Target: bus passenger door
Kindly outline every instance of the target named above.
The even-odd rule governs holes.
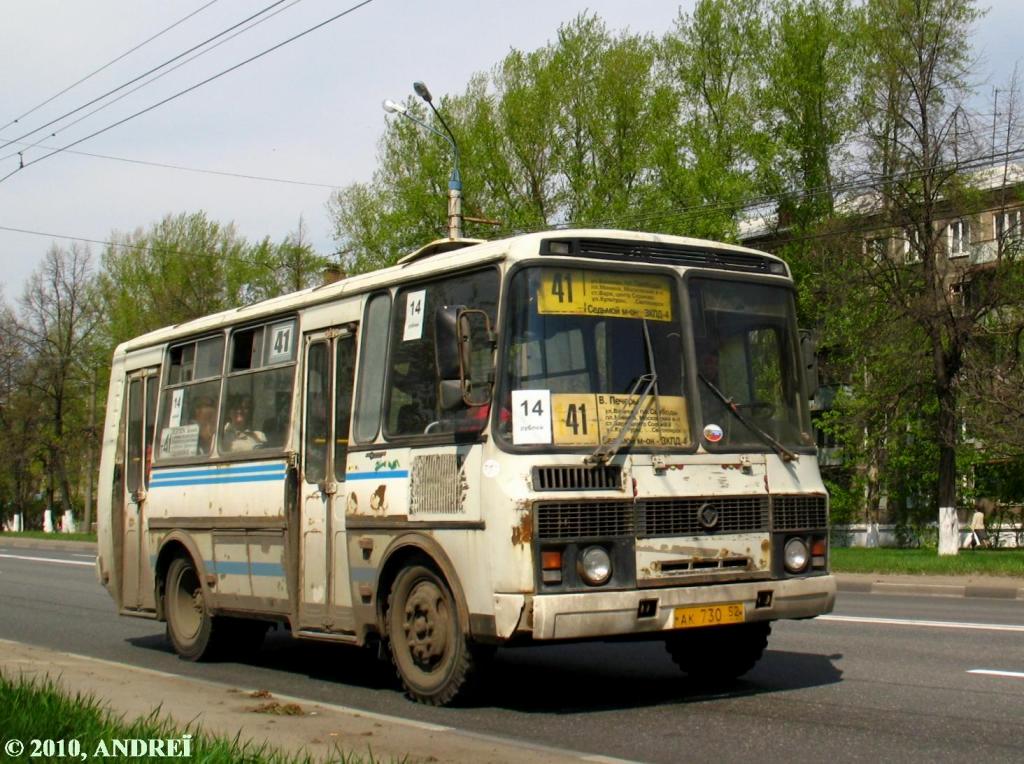
[[[147,602],[152,600],[153,575],[146,554],[146,492],[152,460],[153,437],[159,379],[159,368],[150,368],[128,374],[126,407],[127,423],[125,431],[126,478],[124,482],[122,568],[122,608],[134,610],[142,609]]]
[[[351,592],[348,582],[348,558],[345,528],[344,484],[355,359],[355,335],[350,327],[313,333],[306,336],[305,347],[302,449],[302,467],[299,570],[300,590],[299,620],[301,628],[337,632],[354,632]]]

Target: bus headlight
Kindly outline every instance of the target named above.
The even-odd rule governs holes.
[[[606,549],[600,546],[590,546],[583,550],[578,559],[578,569],[581,576],[588,584],[596,586],[606,583],[610,578],[612,571],[611,559]]]
[[[802,538],[791,538],[786,544],[784,550],[784,563],[786,570],[792,573],[799,573],[806,569],[809,561],[809,552],[806,544]]]

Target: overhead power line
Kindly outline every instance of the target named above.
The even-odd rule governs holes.
[[[121,242],[97,239],[87,237],[68,235],[0,225],[0,231],[24,234],[104,246],[114,248],[119,248],[141,252],[156,253],[165,251],[165,248],[128,242]],[[181,250],[175,249],[174,256],[199,259],[214,260],[221,262],[225,260],[232,260],[243,262],[243,258],[233,255],[217,252]]]
[[[252,62],[313,32],[373,2],[375,0],[363,0],[349,8],[289,38],[222,71],[168,97],[88,135],[40,157],[25,163],[6,175],[0,177],[0,184],[13,175],[28,167],[82,143],[170,102]]]
[[[341,188],[340,185],[266,176],[246,174],[237,172],[223,171],[128,158],[102,154],[66,149],[65,153],[94,158],[119,162],[201,174],[205,174],[242,179],[330,189],[335,190]],[[31,144],[46,150],[59,150],[42,144]],[[19,152],[0,157],[0,161],[16,156]]]
[[[65,131],[99,112],[104,110],[127,97],[197,59],[213,51],[242,34],[271,19],[302,1],[303,0],[292,0],[289,4],[237,30],[227,37],[170,67],[104,103],[100,104],[94,109],[61,127],[61,132]],[[42,140],[28,145],[28,149],[42,147]],[[10,154],[0,160],[10,158]]]
[[[286,0],[276,0],[273,3],[211,37],[179,54],[95,98],[32,130],[19,136],[15,139],[0,146],[1,150],[14,142],[19,142],[50,126],[55,124],[76,113],[127,87],[213,41],[265,13]]]
[[[146,45],[219,1],[211,0],[204,5],[175,22],[113,59],[58,92],[0,127],[0,131],[7,128],[63,95]]]

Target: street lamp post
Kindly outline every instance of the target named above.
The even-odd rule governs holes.
[[[409,112],[407,108],[389,99],[382,103],[385,112],[399,114],[446,141],[452,148],[453,165],[448,187],[448,235],[450,239],[461,239],[463,232],[463,220],[461,195],[462,185],[459,167],[459,150],[454,137],[442,116],[433,105],[430,91],[424,83],[417,81],[414,85],[414,90],[429,106],[444,128],[443,132],[424,122]]]

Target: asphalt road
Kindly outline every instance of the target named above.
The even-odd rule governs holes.
[[[436,709],[413,704],[403,697],[388,667],[363,650],[295,641],[283,632],[271,634],[263,652],[250,663],[193,664],[176,659],[164,641],[162,623],[116,616],[111,598],[98,585],[87,554],[8,548],[0,544],[0,637],[185,675],[456,727],[466,730],[627,759],[655,762],[823,760],[1024,761],[1024,601],[841,593],[834,616],[808,621],[776,624],[766,655],[756,669],[728,689],[710,695],[691,686],[657,643],[572,645],[500,650],[483,698],[470,708]]]

